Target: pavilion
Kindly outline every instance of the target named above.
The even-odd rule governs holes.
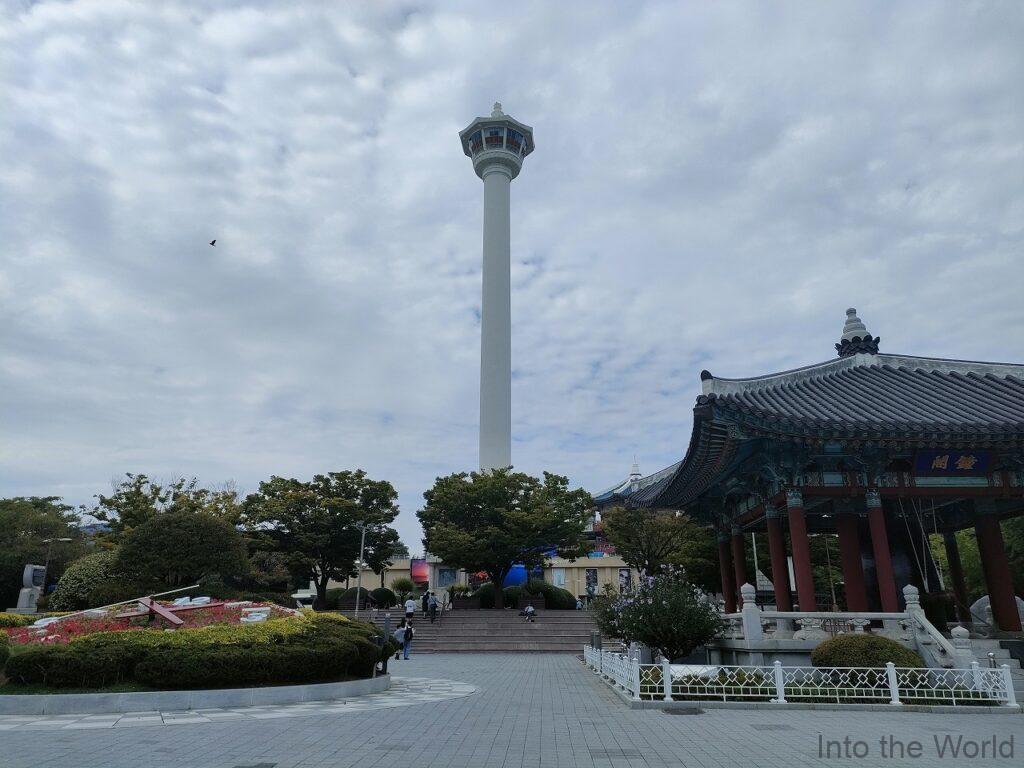
[[[1024,366],[884,354],[853,309],[849,309],[835,359],[789,371],[744,379],[725,379],[701,372],[703,390],[694,407],[694,426],[684,460],[647,478],[635,477],[597,500],[600,506],[626,505],[677,510],[714,525],[718,531],[722,589],[728,613],[736,611],[738,587],[749,581],[745,553],[748,532],[767,533],[774,600],[779,611],[817,611],[809,534],[837,533],[847,611],[900,611],[903,586],[913,584],[926,593],[939,582],[926,535],[942,534],[959,619],[970,622],[965,582],[955,532],[972,527],[976,535],[994,621],[1004,633],[1022,630],[1000,521],[1024,514]]]

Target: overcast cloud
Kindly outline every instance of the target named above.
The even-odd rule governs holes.
[[[84,503],[124,471],[191,476],[252,491],[263,478],[362,467],[401,491],[400,533],[415,551],[420,547],[415,511],[433,478],[476,463],[482,191],[456,133],[499,99],[509,114],[534,127],[537,148],[513,186],[513,456],[518,469],[557,471],[595,492],[624,477],[635,453],[646,473],[678,460],[685,452],[702,367],[722,376],[756,375],[831,358],[847,306],[855,306],[886,352],[1024,362],[1024,6],[1020,3],[441,3],[0,2],[0,390],[3,394],[0,495],[56,494]]]

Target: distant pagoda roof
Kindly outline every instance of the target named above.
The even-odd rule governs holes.
[[[703,391],[694,407],[694,428],[684,461],[624,488],[604,504],[616,501],[641,506],[677,506],[693,501],[754,450],[752,437],[811,443],[836,440],[893,441],[949,446],[1024,446],[1024,365],[940,359],[878,353],[878,343],[850,308],[841,342],[835,346],[840,356],[829,361],[771,375],[740,379],[717,378],[707,371],[701,373]]]

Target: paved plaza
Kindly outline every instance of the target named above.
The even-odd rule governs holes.
[[[0,736],[1,768],[171,768],[272,768],[407,766],[414,768],[591,768],[695,766],[732,768],[844,764],[875,766],[1019,765],[1024,747],[1024,716],[914,714],[899,711],[861,712],[756,710],[709,710],[697,715],[631,710],[604,684],[570,655],[422,655],[391,665],[397,681],[392,691],[334,705],[265,707],[258,711],[235,710],[226,716],[152,714],[133,723],[113,715],[106,723],[83,730],[80,719],[31,725],[4,720]],[[948,735],[977,741],[1013,739],[1013,759],[939,759],[934,740]],[[819,739],[861,741],[870,751],[867,757],[819,757]],[[879,739],[885,737],[922,743],[922,756],[916,759],[883,759]]]

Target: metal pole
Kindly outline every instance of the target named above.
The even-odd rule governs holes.
[[[355,619],[358,620],[361,595],[361,578],[363,567],[363,560],[365,541],[366,525],[364,522],[361,526],[361,540],[357,576],[357,592],[355,614]]]

